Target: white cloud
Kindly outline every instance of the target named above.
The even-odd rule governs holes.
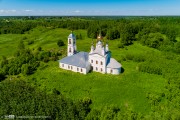
[[[32,12],[34,10],[23,10],[26,12]]]
[[[79,13],[83,11],[77,10],[76,10],[71,12],[75,13]]]
[[[0,13],[3,14],[7,14],[16,13],[18,11],[16,10],[0,10]]]

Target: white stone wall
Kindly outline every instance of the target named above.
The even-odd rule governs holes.
[[[120,68],[116,68],[118,69],[113,69],[113,73],[111,74],[118,75],[120,74]]]
[[[62,63],[59,63],[59,67],[63,69],[70,70],[74,72],[78,72],[83,74],[87,74],[89,72],[90,68],[89,67],[89,71],[87,67],[87,69],[85,68],[83,68],[79,67],[66,64]]]
[[[121,68],[112,68],[114,69],[110,68],[107,68],[107,72],[108,74],[119,75],[121,71]]]
[[[110,74],[111,74],[111,69],[109,68],[107,68],[107,73]]]
[[[106,72],[106,59],[103,57],[99,55],[95,54],[93,55],[89,55],[89,61],[92,67],[93,67],[93,71],[103,73],[105,74]],[[98,63],[99,64],[96,64],[96,60]],[[103,64],[104,65],[101,65],[101,61]],[[92,62],[93,59],[93,64]]]

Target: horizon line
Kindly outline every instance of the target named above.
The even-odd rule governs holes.
[[[81,17],[85,16],[89,17],[87,16],[92,17],[90,16],[94,17],[93,16],[97,17],[95,16],[99,17],[103,16],[101,17],[127,17],[125,16],[129,17],[128,16],[136,17],[140,16],[139,17],[154,16],[179,16],[180,18],[180,15],[3,15],[1,16],[0,14],[0,17],[31,17],[36,16],[40,16],[44,17],[42,16],[47,17],[45,16],[49,17],[53,16],[51,17],[59,17],[57,16],[62,17],[72,17],[70,16],[75,17]]]

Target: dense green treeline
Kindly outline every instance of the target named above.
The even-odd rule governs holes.
[[[174,37],[171,35],[177,32],[174,26],[178,26],[176,25],[180,24],[180,20],[179,17],[139,17],[131,18],[127,17],[121,18],[115,20],[111,19],[107,19],[103,20],[94,19],[88,18],[90,19],[84,19],[83,17],[80,19],[76,19],[75,17],[63,18],[54,17],[46,18],[41,17],[36,19],[32,18],[27,19],[29,18],[24,19],[20,18],[14,19],[0,19],[0,26],[1,32],[2,34],[11,33],[21,33],[21,34],[29,30],[38,26],[50,27],[59,28],[67,28],[73,30],[81,29],[85,29],[88,30],[88,35],[90,38],[93,34],[98,35],[94,33],[101,31],[104,37],[106,34],[109,39],[116,39],[120,37],[119,33],[127,32],[129,28],[130,29],[132,33],[136,34],[142,30],[146,30],[146,34],[148,32],[153,32],[162,31],[163,34],[167,34],[170,37]],[[108,18],[112,18],[114,17],[110,17]]]
[[[79,18],[79,19],[71,17],[67,18],[59,18],[59,19],[55,17],[49,18],[36,18],[36,19],[32,17],[33,18],[21,19],[0,19],[0,34],[10,34],[8,33],[17,34],[23,34],[28,31],[36,27],[41,26],[50,28],[54,29],[55,28],[66,28],[70,30],[74,30],[83,29],[87,30],[87,36],[94,39],[101,32],[102,36],[107,38],[105,39],[109,40],[120,39],[120,41],[118,45],[119,48],[123,48],[124,46],[129,45],[133,43],[133,41],[138,41],[144,45],[155,48],[163,50],[172,51],[179,53],[179,47],[180,43],[176,39],[180,30],[179,31],[180,18],[178,17],[142,17],[128,18],[128,17],[112,20],[114,19],[109,19],[101,20],[95,19]],[[82,39],[82,35],[77,35],[78,39]],[[29,45],[33,43],[33,41],[29,41]]]
[[[84,120],[90,110],[89,105],[91,104],[91,100],[88,98],[79,101],[75,103],[71,100],[66,98],[62,95],[58,95],[57,93],[52,91],[52,93],[51,94],[47,94],[47,93],[40,90],[36,89],[27,83],[22,80],[19,80],[15,81],[6,81],[1,83],[0,86],[0,116],[5,117],[5,115],[26,116],[44,116],[48,118],[46,119],[53,119],[59,120],[57,119],[65,120],[69,119]]]

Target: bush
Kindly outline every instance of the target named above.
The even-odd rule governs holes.
[[[179,55],[176,59],[177,62],[180,63],[180,57]]]
[[[30,65],[26,64],[23,64],[21,68],[21,73],[25,75],[29,75],[32,74],[32,70]]]
[[[123,45],[121,41],[118,45],[118,48],[124,48],[124,43]]]
[[[21,39],[18,44],[18,49],[21,50],[25,49],[25,46],[23,41]]]
[[[145,57],[145,56],[138,54],[140,55],[134,55],[133,61],[138,62],[144,62],[146,60]]]
[[[150,62],[143,62],[145,63],[141,63],[138,65],[138,69],[140,72],[144,72],[152,74],[162,75],[163,71],[163,70],[158,64],[154,64]]]
[[[38,51],[42,51],[42,47],[38,47],[37,49]]]
[[[175,45],[175,51],[180,54],[180,42],[177,42]]]
[[[28,45],[30,45],[34,43],[34,40],[28,40]]]
[[[59,91],[55,88],[52,90],[53,94],[58,95],[62,94],[59,92],[61,91]]]
[[[26,40],[27,38],[25,35],[22,39],[22,40]]]
[[[126,61],[126,57],[125,56],[121,56],[119,60],[119,62]]]
[[[163,34],[159,33],[148,33],[150,34],[146,34],[141,37],[140,40],[143,45],[146,45],[153,48],[159,48],[159,47],[167,42],[165,39]]]
[[[126,54],[126,59],[129,60],[133,60],[134,59],[134,55],[130,54]]]
[[[76,38],[77,39],[82,40],[83,39],[81,34],[78,35],[77,33]]]
[[[60,47],[65,45],[63,41],[62,40],[58,40],[57,45]]]
[[[5,79],[5,74],[1,69],[0,72],[0,81]]]

